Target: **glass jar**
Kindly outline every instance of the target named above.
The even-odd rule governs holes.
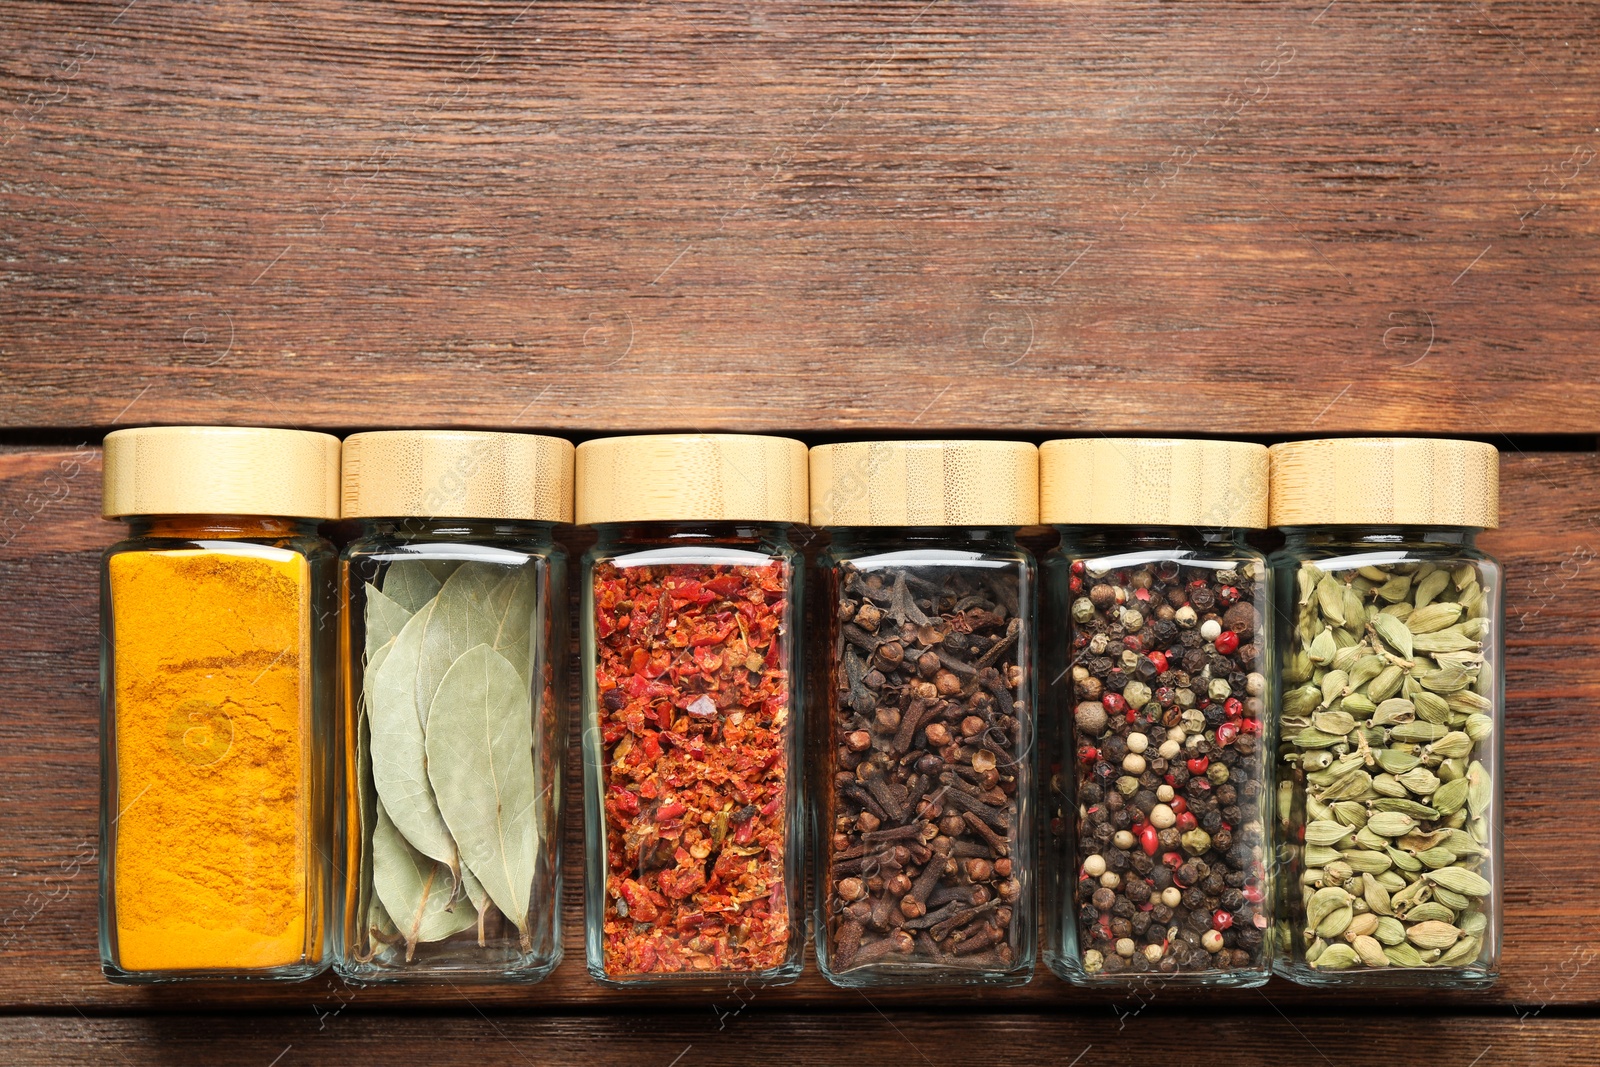
[[[565,552],[552,539],[552,524],[572,520],[573,446],[564,440],[527,434],[442,431],[390,431],[354,435],[344,443],[344,517],[361,521],[361,534],[342,554],[341,591],[345,608],[343,730],[344,886],[335,971],[350,983],[398,980],[470,981],[543,979],[560,961],[561,779],[568,729],[557,677],[566,649]]]
[[[816,947],[819,969],[835,985],[1023,984],[1032,977],[1036,946],[1033,791],[1034,730],[1034,560],[1015,540],[1015,530],[1038,522],[1038,452],[1032,444],[1012,442],[913,441],[830,445],[811,449],[812,523],[828,529],[832,544],[819,559],[827,624],[828,681],[815,730]]]
[[[1045,558],[1045,601],[1051,624],[1046,643],[1050,817],[1045,962],[1058,975],[1078,985],[1165,984],[1256,986],[1269,978],[1270,737],[1269,576],[1264,558],[1244,538],[1267,520],[1267,452],[1263,446],[1231,442],[1101,438],[1047,442],[1041,449],[1041,517],[1061,529],[1061,545]]]
[[[581,619],[587,873],[587,950],[590,975],[611,986],[730,980],[779,985],[799,976],[804,936],[800,680],[801,558],[786,538],[785,525],[806,520],[806,448],[797,440],[739,435],[659,435],[599,439],[581,444],[577,452],[578,522],[596,526],[597,544],[584,556]]]
[[[328,955],[331,833],[329,728],[335,681],[334,549],[317,534],[317,522],[338,515],[339,441],[329,435],[283,430],[219,427],[163,427],[115,431],[104,442],[104,516],[129,522],[129,537],[105,551],[101,587],[101,811],[100,949],[104,974],[115,982],[229,978],[302,979],[323,971]]]
[[[1289,443],[1272,448],[1273,522],[1284,529],[1286,545],[1274,555],[1282,694],[1278,734],[1278,813],[1281,841],[1275,970],[1304,984],[1478,987],[1496,980],[1501,944],[1501,770],[1504,627],[1500,565],[1474,545],[1477,531],[1497,525],[1498,453],[1487,443],[1421,439],[1346,439]]]

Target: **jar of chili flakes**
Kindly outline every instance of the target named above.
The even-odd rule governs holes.
[[[577,521],[597,527],[597,544],[584,556],[581,610],[587,860],[587,952],[589,971],[599,982],[620,986],[745,978],[773,985],[791,981],[800,973],[803,942],[803,834],[799,684],[801,557],[787,539],[786,526],[808,518],[807,453],[801,441],[763,436],[686,434],[603,438],[581,444],[577,453]]]
[[[1261,445],[1219,441],[1097,438],[1046,442],[1041,448],[1041,518],[1061,530],[1061,546],[1045,559],[1046,601],[1053,631],[1045,640],[1051,771],[1046,963],[1060,976],[1078,984],[1145,982],[1255,986],[1269,978],[1271,744],[1268,570],[1264,558],[1244,538],[1267,521],[1267,450]]]

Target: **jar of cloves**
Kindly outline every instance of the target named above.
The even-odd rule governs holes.
[[[806,452],[803,443],[785,438],[723,434],[676,434],[604,438],[585,442],[577,450],[577,520],[596,528],[596,545],[583,559],[581,607],[585,823],[587,840],[586,933],[589,972],[597,981],[616,986],[679,984],[772,985],[792,981],[800,973],[803,943],[803,795],[800,684],[801,556],[787,538],[787,527],[808,518]]]
[[[1269,977],[1271,708],[1268,635],[1269,575],[1263,556],[1246,542],[1246,534],[1267,523],[1267,449],[1259,445],[1220,441],[1098,438],[1050,441],[1041,447],[1041,519],[1060,528],[1061,544],[1045,558],[1046,751],[1049,759],[1045,961],[1057,975],[1080,985],[1152,982],[1247,986],[1263,984]]]
[[[1495,981],[1501,946],[1501,763],[1503,692],[1503,586],[1500,564],[1476,547],[1475,535],[1498,521],[1498,452],[1483,442],[1421,439],[1342,439],[1288,443],[1272,447],[1272,524],[1282,528],[1287,542],[1272,558],[1280,633],[1277,815],[1283,847],[1277,870],[1278,933],[1274,967],[1283,976],[1310,985],[1478,987]]]
[[[820,615],[826,615],[826,669],[814,731],[817,948],[819,969],[836,986],[1022,984],[1031,978],[1035,962],[1034,681],[1035,562],[1016,540],[1016,530],[1038,522],[1038,451],[1031,443],[931,440],[828,445],[811,449],[812,525],[827,528],[832,544],[820,557]]]
[[[348,982],[540,980],[561,960],[561,781],[568,741],[561,674],[567,653],[565,552],[553,539],[552,525],[572,520],[574,448],[567,440],[529,434],[456,431],[389,431],[355,434],[343,444],[343,518],[360,522],[360,532],[340,560],[345,667],[342,722],[344,883],[335,969]]]

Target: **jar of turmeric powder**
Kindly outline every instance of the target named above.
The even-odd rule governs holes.
[[[362,533],[342,554],[341,581],[344,621],[342,905],[334,967],[346,981],[538,981],[560,962],[561,780],[568,734],[559,678],[566,650],[565,552],[553,541],[552,524],[572,519],[574,448],[565,440],[528,434],[440,431],[358,433],[344,442],[343,517],[361,521]]]
[[[104,442],[104,517],[128,522],[131,536],[106,550],[102,574],[102,763],[100,943],[104,973],[113,981],[148,982],[193,978],[304,979],[325,969],[328,958],[331,833],[331,719],[335,689],[335,551],[317,532],[317,522],[338,517],[339,439],[302,431],[224,427],[164,427],[115,431]]]

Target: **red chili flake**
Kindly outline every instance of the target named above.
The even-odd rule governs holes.
[[[605,970],[613,976],[702,971],[763,971],[783,964],[789,948],[790,916],[786,885],[790,686],[786,662],[790,567],[776,560],[763,566],[681,564],[622,568],[606,561],[596,565],[593,578],[600,730],[603,746],[607,872],[603,937]]]

